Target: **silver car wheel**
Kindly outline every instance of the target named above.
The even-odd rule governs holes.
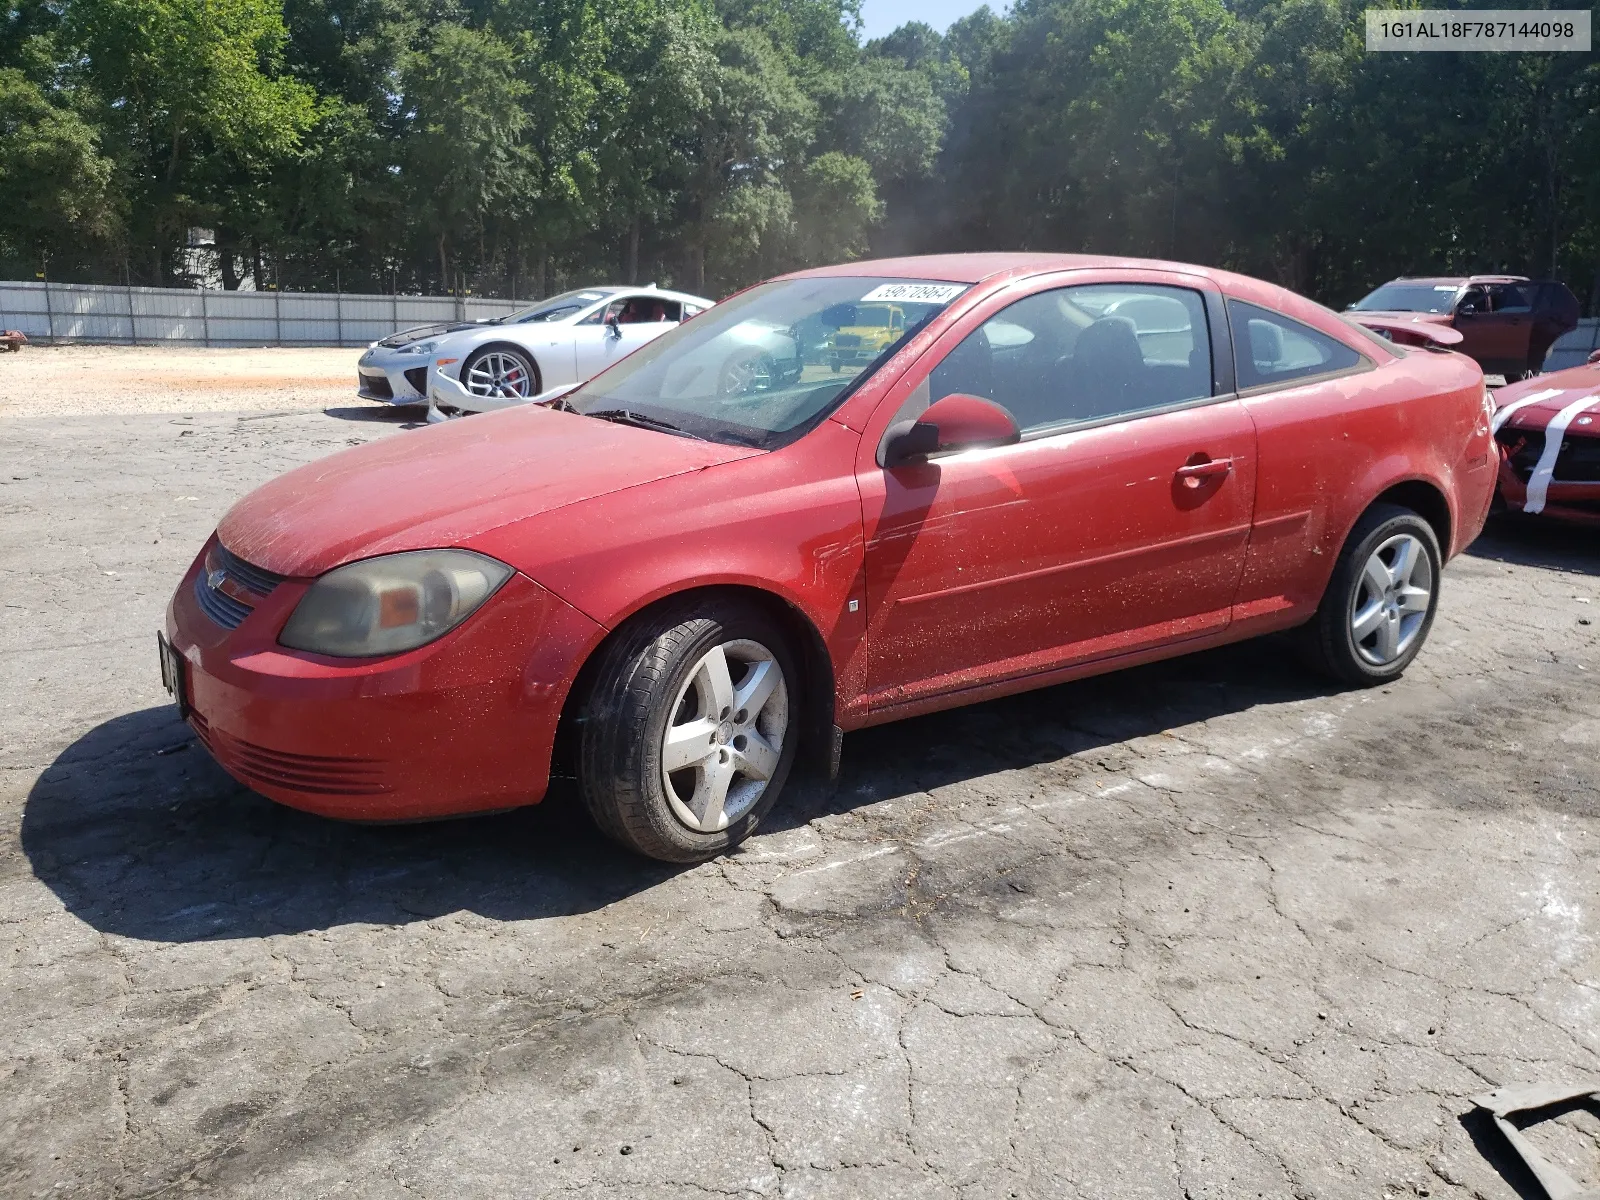
[[[661,750],[662,783],[673,814],[687,827],[703,834],[721,831],[750,811],[761,797],[778,766],[789,721],[789,696],[782,670],[772,651],[752,640],[734,640],[714,647],[698,661],[673,702]]]
[[[526,398],[534,393],[533,371],[527,361],[510,352],[494,350],[473,360],[467,365],[463,382],[467,390],[474,395],[507,399]]]
[[[1434,575],[1430,558],[1421,540],[1408,533],[1400,533],[1382,542],[1369,557],[1351,599],[1350,626],[1354,647],[1362,659],[1373,666],[1386,666],[1400,659],[1411,648],[1427,619],[1433,601]]]
[[[738,397],[771,390],[774,386],[776,371],[774,363],[768,355],[760,352],[752,352],[742,357],[732,358],[724,365],[719,382],[718,393],[724,397]]]

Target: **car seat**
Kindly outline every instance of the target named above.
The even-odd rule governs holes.
[[[1278,326],[1266,321],[1252,319],[1247,322],[1252,364],[1258,379],[1264,380],[1277,370],[1284,357],[1282,334]]]
[[[1062,415],[1071,420],[1084,420],[1120,413],[1137,406],[1148,373],[1134,323],[1129,317],[1101,317],[1085,328],[1079,336],[1070,363],[1071,412]]]

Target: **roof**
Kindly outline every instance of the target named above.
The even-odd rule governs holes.
[[[1216,276],[1218,272],[1191,264],[1118,256],[1029,252],[984,252],[931,255],[855,261],[795,272],[789,277],[866,276],[935,280],[972,284],[1003,274],[1026,274],[1092,268],[1142,268]]]

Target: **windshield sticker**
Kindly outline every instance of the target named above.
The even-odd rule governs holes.
[[[898,301],[920,303],[942,304],[950,301],[967,289],[967,285],[954,284],[898,283],[880,285],[861,298],[860,303],[879,301]]]

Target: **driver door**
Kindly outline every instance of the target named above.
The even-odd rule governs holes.
[[[1227,626],[1248,543],[1255,487],[1255,435],[1251,418],[1233,394],[1218,394],[1211,319],[1198,281],[1165,273],[1144,273],[1145,279],[1039,291],[996,311],[979,309],[932,351],[939,364],[899,383],[868,430],[858,471],[866,522],[867,708],[876,713],[931,697],[1202,635]],[[1024,434],[1020,444],[950,455],[893,470],[879,466],[880,439],[886,426],[955,391],[983,396],[1011,410]]]
[[[574,327],[577,380],[586,380],[598,374],[615,362],[675,325],[665,322],[631,322],[612,325],[608,322],[622,314],[624,307],[636,297],[624,296],[615,299]]]

